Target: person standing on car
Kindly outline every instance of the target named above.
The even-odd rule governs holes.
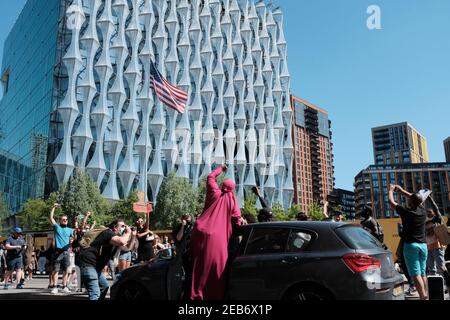
[[[221,173],[227,171],[227,166],[223,165],[211,173],[207,179],[207,190],[204,210],[195,223],[191,235],[192,264],[193,268],[191,300],[220,300],[224,298],[226,281],[226,268],[228,256],[228,246],[232,233],[232,224],[237,225],[241,225],[242,220],[238,202],[234,193],[235,187],[235,183],[229,179],[224,181],[221,188],[218,185],[216,179]]]
[[[252,190],[256,196],[257,196],[260,202],[262,207],[259,211],[257,216],[258,222],[268,222],[273,221],[273,213],[270,207],[265,200],[261,194],[259,188],[255,186],[255,187],[252,188]]]
[[[124,220],[116,220],[109,225],[107,229],[101,231],[89,245],[87,248],[81,249],[80,254],[80,263],[81,275],[84,286],[86,289],[90,300],[104,300],[109,289],[109,285],[102,271],[107,265],[109,261],[114,255],[114,249],[118,250],[121,247],[127,245],[131,235],[131,229],[125,225]]]
[[[136,223],[137,231],[137,238],[139,242],[138,251],[138,262],[146,262],[151,260],[154,256],[153,244],[154,236],[153,232],[149,228],[149,215],[148,213],[145,221],[141,218],[138,219]]]
[[[172,236],[174,240],[175,249],[178,255],[182,255],[182,264],[185,274],[185,280],[183,284],[182,295],[183,300],[188,300],[190,296],[191,292],[192,272],[192,264],[190,248],[190,239],[192,228],[192,219],[191,215],[187,214],[182,214],[180,224],[173,229]]]
[[[429,191],[425,192],[411,193],[406,191],[398,185],[390,185],[389,196],[390,205],[394,208],[401,218],[403,227],[403,251],[408,271],[415,283],[421,300],[427,300],[428,287],[426,273],[427,252],[426,236],[425,232],[426,214],[423,204],[429,195]],[[394,192],[401,192],[407,198],[407,203],[405,207],[399,205],[394,198]]]

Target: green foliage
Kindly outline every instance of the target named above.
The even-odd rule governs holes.
[[[301,205],[295,204],[293,204],[288,210],[288,216],[289,220],[296,220],[298,213],[302,212],[302,208]]]
[[[174,173],[170,173],[163,181],[160,188],[157,198],[157,202],[155,207],[154,214],[151,215],[150,220],[151,226],[155,229],[170,229],[174,224],[178,222],[182,214],[189,214],[194,215],[198,213],[202,208],[199,202],[199,197],[198,193],[189,182],[188,180],[184,178],[176,177]]]
[[[276,221],[289,221],[290,219],[288,215],[283,208],[281,204],[277,203],[275,203],[272,207],[272,212]]]
[[[136,220],[138,216],[133,210],[133,204],[138,201],[138,196],[136,191],[130,193],[128,197],[115,203],[110,210],[110,217],[120,218],[124,219],[125,223],[129,225],[133,225]]]
[[[256,202],[256,197],[252,192],[250,195],[246,197],[243,208],[241,210],[241,215],[243,216],[247,214],[249,214],[256,218],[255,219],[256,221],[257,217],[258,210],[255,204]]]
[[[2,193],[0,193],[0,235],[3,235],[4,231],[4,225],[5,221],[9,216],[10,215],[9,210],[5,201]]]
[[[311,204],[309,208],[309,215],[313,221],[322,221],[324,217],[323,216],[323,210],[321,206],[316,202],[315,202]]]
[[[60,188],[56,194],[56,201],[62,205],[62,212],[67,215],[72,222],[76,216],[83,215],[89,211],[92,213],[92,219],[96,221],[97,225],[105,224],[114,218],[108,214],[111,212],[109,203],[101,196],[99,188],[90,178],[86,173],[78,169],[75,169],[74,173],[68,183],[60,187]]]
[[[17,218],[19,219],[19,222],[23,229],[28,231],[32,230],[33,231],[46,230],[52,228],[49,220],[49,216],[52,204],[48,201],[45,201],[41,199],[28,199],[25,203],[22,211],[17,214]]]

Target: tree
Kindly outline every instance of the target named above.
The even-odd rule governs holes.
[[[258,210],[255,204],[256,202],[256,196],[252,193],[245,199],[243,208],[241,210],[241,215],[243,216],[247,214],[249,214],[256,218],[255,219],[256,221],[257,217],[257,214]]]
[[[298,213],[302,212],[302,209],[301,205],[295,204],[293,204],[288,210],[288,216],[289,220],[296,220]]]
[[[110,213],[110,206],[106,200],[101,196],[99,188],[90,178],[86,173],[76,168],[70,180],[57,191],[56,196],[56,201],[60,203],[62,207],[62,212],[68,216],[71,222],[77,215],[84,214],[89,211],[92,213],[92,217],[97,223],[97,225],[104,224],[110,221],[113,217],[109,215]]]
[[[3,235],[4,231],[4,224],[6,220],[9,216],[10,215],[9,210],[5,201],[2,193],[0,193],[0,235]]]
[[[124,219],[125,223],[129,225],[132,225],[135,221],[137,217],[137,215],[133,210],[133,204],[137,202],[138,200],[138,196],[136,191],[132,192],[131,192],[127,198],[119,201],[114,204],[111,208],[110,211],[110,216],[111,216]]]
[[[323,216],[323,209],[316,201],[309,206],[309,215],[313,221],[322,221],[324,217]]]
[[[25,202],[22,211],[17,214],[17,218],[19,219],[20,225],[22,225],[25,230],[30,231],[34,231],[45,230],[51,228],[49,218],[49,214],[52,206],[49,201],[45,201],[41,199],[30,199]]]
[[[290,220],[288,214],[287,215],[281,204],[277,203],[275,203],[272,207],[272,212],[276,221],[288,221]]]
[[[170,229],[178,222],[182,214],[187,214],[196,215],[201,209],[198,193],[189,182],[186,178],[176,177],[174,173],[170,173],[163,181],[157,197],[157,202],[155,208],[154,213],[150,218],[150,222],[153,228],[160,229]]]

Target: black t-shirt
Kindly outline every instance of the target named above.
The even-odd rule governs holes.
[[[419,207],[414,211],[406,208],[402,206],[397,206],[396,209],[402,220],[402,224],[403,228],[402,231],[402,240],[406,243],[426,243],[426,235],[425,231],[426,217],[426,213],[424,209]]]
[[[113,256],[114,246],[111,245],[111,239],[116,235],[111,229],[107,229],[98,235],[92,243],[90,247],[80,251],[79,259],[81,266],[86,266],[95,267],[97,271],[101,271],[107,264],[112,257]]]
[[[147,252],[150,250],[152,253],[153,251],[153,240],[147,240],[147,238],[152,237],[149,235],[147,235],[137,239],[139,244],[138,247],[138,251],[141,252]],[[138,228],[137,231],[137,233],[143,233],[147,231],[149,229],[143,228]]]

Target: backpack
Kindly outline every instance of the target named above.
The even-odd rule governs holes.
[[[94,240],[104,231],[108,229],[107,227],[102,226],[97,228],[96,228],[89,231],[85,233],[85,234],[79,242],[78,244],[81,249],[85,249],[89,248]]]

